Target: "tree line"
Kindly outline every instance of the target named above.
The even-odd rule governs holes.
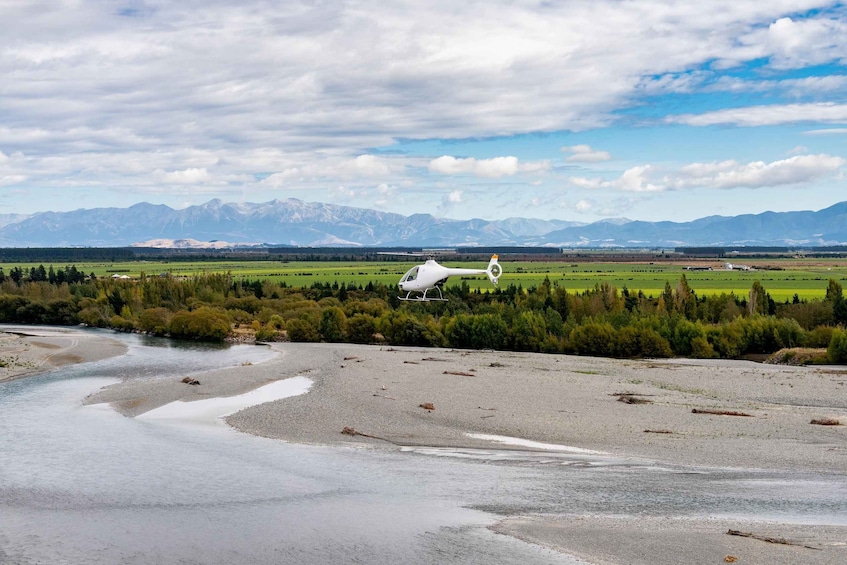
[[[0,271],[0,322],[68,325],[79,324],[189,339],[219,340],[247,335],[262,341],[279,340],[345,342],[548,352],[629,358],[683,356],[707,358],[736,358],[751,354],[766,354],[790,347],[830,348],[829,362],[847,362],[847,304],[840,283],[830,279],[824,299],[775,302],[760,282],[754,282],[745,297],[730,293],[700,296],[690,287],[684,275],[673,286],[669,281],[658,297],[602,283],[587,291],[573,292],[548,280],[527,290],[513,284],[487,292],[471,290],[467,282],[443,289],[448,302],[400,302],[396,288],[373,282],[364,285],[317,282],[307,288],[293,288],[266,280],[242,280],[227,274],[206,274],[185,278],[143,275],[137,280],[100,279],[82,274],[72,266],[59,269],[39,267],[27,271],[17,268],[7,275]]]

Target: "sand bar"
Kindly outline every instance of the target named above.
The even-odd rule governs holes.
[[[246,408],[225,418],[236,429],[261,436],[308,444],[365,446],[372,449],[437,448],[540,450],[576,457],[630,458],[698,468],[742,468],[847,473],[847,426],[811,425],[811,419],[829,418],[847,421],[847,369],[773,366],[740,361],[623,360],[507,352],[468,351],[330,344],[285,344],[271,345],[281,355],[264,363],[203,373],[198,386],[162,380],[131,381],[107,387],[85,402],[108,402],[130,417],[169,403],[240,394],[276,380],[306,375],[313,383],[308,393]],[[717,563],[734,556],[739,563],[847,563],[847,527],[840,525],[778,524],[745,519],[659,517],[526,515],[506,517],[491,529],[574,555],[592,563]],[[780,545],[725,534],[729,528],[798,541],[800,545]],[[694,409],[746,415],[694,413]],[[344,427],[358,432],[354,435],[342,434]]]
[[[68,328],[33,326],[0,326],[0,382],[37,374],[70,364],[96,361],[124,354],[127,348],[120,342],[97,333],[83,331],[73,328]]]

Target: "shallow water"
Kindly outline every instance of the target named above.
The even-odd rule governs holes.
[[[675,468],[644,461],[581,454],[415,448],[401,452],[302,446],[240,434],[224,426],[196,426],[165,421],[124,418],[105,406],[81,406],[81,398],[118,377],[151,378],[182,375],[185,366],[197,370],[260,361],[270,355],[266,349],[247,345],[220,349],[176,346],[166,341],[119,335],[130,347],[125,356],[0,385],[0,563],[573,563],[565,556],[486,530],[500,515],[531,512],[675,516],[737,516],[809,523],[844,524],[847,519],[847,482],[842,475]]]

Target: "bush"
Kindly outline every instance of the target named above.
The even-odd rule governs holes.
[[[281,333],[277,331],[274,327],[269,325],[267,326],[263,326],[255,331],[255,340],[263,342],[271,342],[280,340]]]
[[[389,311],[379,319],[377,327],[380,332],[391,344],[415,346],[440,346],[444,344],[444,338],[432,319],[423,321],[411,316],[406,311]]]
[[[847,363],[847,332],[841,329],[834,329],[831,340],[827,349],[827,357],[830,363],[837,364],[843,364]]]
[[[174,337],[186,339],[192,339],[214,341],[221,341],[230,333],[230,322],[225,314],[208,307],[202,307],[192,311],[179,311],[174,314],[169,325],[169,333]]]
[[[658,357],[664,358],[673,356],[670,345],[666,339],[662,337],[659,333],[652,329],[642,328],[639,333],[639,343],[641,351],[641,355],[645,357]]]
[[[337,306],[330,306],[322,311],[321,317],[320,330],[321,337],[328,342],[342,342],[346,338],[348,322],[343,310]],[[324,301],[329,301],[330,299],[324,299]],[[336,303],[337,299],[332,298]]]
[[[348,319],[348,326],[347,330],[349,339],[354,343],[361,343],[365,344],[373,342],[376,331],[376,321],[374,317],[368,314],[358,313]]]
[[[308,318],[296,318],[288,321],[286,325],[286,330],[291,341],[302,342],[320,342],[320,335],[318,327]]]
[[[165,308],[150,308],[142,311],[139,317],[138,327],[141,331],[148,332],[157,335],[162,335],[167,334],[171,317],[171,312]]]
[[[571,333],[569,337],[571,346],[579,355],[611,356],[615,355],[616,331],[609,323],[589,322],[575,328]]]
[[[691,351],[690,353],[691,357],[704,359],[717,357],[718,355],[711,343],[707,340],[705,336],[699,336],[691,339]]]

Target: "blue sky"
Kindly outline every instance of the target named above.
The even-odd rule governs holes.
[[[847,8],[842,2],[799,0],[680,2],[637,0],[426,2],[223,2],[0,0],[0,17],[6,24],[0,43],[0,214],[130,205],[142,201],[183,207],[218,198],[228,202],[261,202],[292,197],[407,214],[428,213],[444,217],[498,219],[516,216],[589,222],[610,218],[683,221],[705,216],[823,208],[847,199]]]

